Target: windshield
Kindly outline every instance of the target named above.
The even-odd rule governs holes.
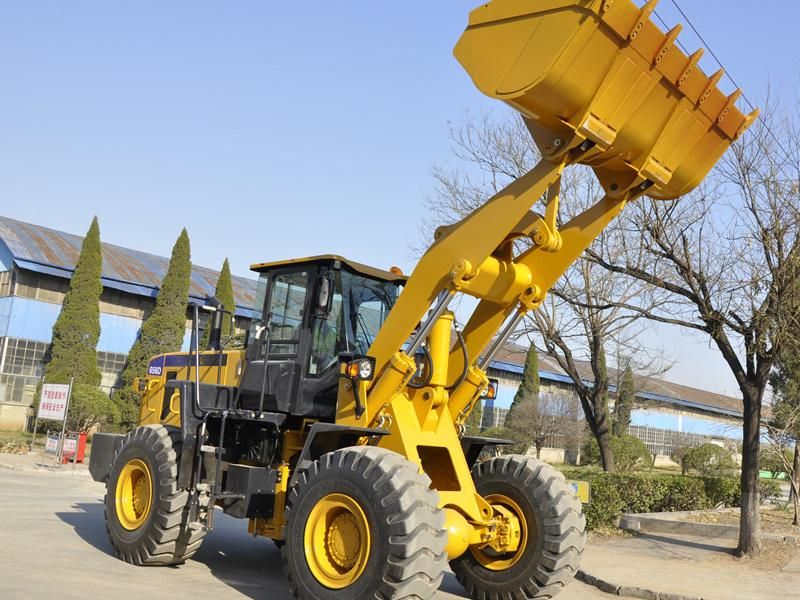
[[[312,344],[308,371],[310,375],[317,375],[325,371],[337,362],[339,353],[346,352],[357,354],[366,354],[396,299],[399,291],[397,284],[370,279],[344,271],[336,272],[331,309],[326,316],[315,318],[312,327]]]
[[[342,281],[346,307],[349,312],[350,330],[354,346],[351,350],[358,354],[367,354],[369,348],[397,298],[398,288],[396,284],[369,279],[365,277],[342,272]]]
[[[346,271],[332,271],[332,295],[329,311],[325,314],[304,315],[307,294],[317,285],[314,273],[308,270],[262,274],[258,284],[256,306],[258,316],[252,323],[248,346],[252,346],[265,326],[264,320],[269,320],[270,356],[289,358],[298,354],[303,328],[311,328],[311,340],[308,367],[308,375],[317,376],[337,363],[338,355],[344,352],[366,355],[399,294],[399,284],[372,279]],[[273,287],[268,295],[269,284]]]

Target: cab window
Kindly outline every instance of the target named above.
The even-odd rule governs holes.
[[[283,355],[297,355],[308,288],[308,272],[299,272],[279,274],[273,277],[269,303],[266,317],[269,321],[270,343],[270,354]]]

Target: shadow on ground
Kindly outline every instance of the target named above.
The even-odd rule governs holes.
[[[644,542],[651,542],[665,548],[671,546],[716,552],[727,555],[735,555],[735,549],[728,546],[724,546],[716,544],[705,543],[684,538],[672,537],[653,534],[639,534],[637,537]]]
[[[291,600],[282,567],[280,552],[271,540],[253,537],[247,533],[245,521],[230,517],[217,510],[215,514],[214,530],[209,534],[192,561],[204,565],[214,577],[245,596],[254,600]],[[93,548],[110,556],[116,556],[105,531],[104,506],[100,501],[75,503],[70,512],[57,512],[56,516],[71,527],[80,539]],[[463,589],[452,575],[446,574],[440,590],[459,596],[463,595]],[[185,567],[166,567],[179,570]]]

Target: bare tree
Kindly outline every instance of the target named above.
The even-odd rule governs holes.
[[[606,365],[606,345],[612,342],[629,346],[631,355],[641,350],[629,325],[640,318],[639,314],[620,308],[636,297],[656,298],[655,294],[643,295],[643,282],[611,275],[591,261],[580,259],[553,289],[549,300],[525,320],[516,338],[525,337],[555,357],[561,367],[572,379],[588,425],[600,448],[604,470],[614,471],[614,462],[610,442],[610,421],[608,415],[608,395],[609,381]],[[527,128],[520,117],[516,113],[496,120],[486,113],[479,119],[468,118],[459,126],[450,127],[454,155],[460,167],[452,169],[434,168],[435,187],[427,202],[432,222],[428,227],[454,222],[479,206],[509,182],[523,175],[533,167],[540,155]],[[566,170],[562,179],[560,192],[563,221],[577,214],[596,202],[601,195],[600,186],[586,167]],[[624,248],[614,247],[615,240],[606,240],[602,234],[593,246],[602,252],[621,252]],[[591,365],[591,382],[579,369],[578,362],[585,360]]]
[[[506,423],[506,429],[510,432],[512,437],[521,447],[517,449],[524,452],[532,445],[535,449],[537,458],[540,458],[542,448],[555,446],[557,444],[566,445],[574,437],[580,435],[580,410],[574,399],[566,394],[540,393],[535,396],[524,400],[516,407],[513,413],[512,419]]]
[[[615,274],[627,275],[667,295],[648,307],[639,300],[612,304],[657,321],[704,333],[714,342],[739,385],[743,404],[743,432],[742,497],[739,552],[746,555],[759,551],[759,454],[763,397],[776,356],[786,339],[797,334],[799,325],[795,283],[800,262],[798,231],[800,220],[797,181],[791,175],[797,173],[798,135],[793,122],[778,119],[776,112],[767,108],[764,118],[735,143],[704,184],[686,198],[672,202],[642,201],[627,209],[614,232],[626,244],[627,254],[614,257],[592,249],[588,252],[592,260]],[[775,131],[784,138],[779,146],[775,140]],[[643,252],[647,254],[647,262],[641,262]]]
[[[540,343],[545,351],[555,359],[563,371],[573,380],[574,388],[583,409],[588,427],[598,443],[603,469],[614,472],[615,467],[611,443],[611,421],[608,408],[611,380],[607,364],[608,347],[624,347],[629,355],[637,354],[645,358],[651,354],[640,342],[639,315],[623,307],[635,298],[652,298],[647,304],[650,308],[657,302],[656,295],[644,294],[640,282],[612,274],[582,256],[553,289],[548,300],[530,316],[530,326],[523,333],[534,343]],[[602,235],[593,247],[602,248],[604,253],[614,253]],[[641,364],[642,372],[654,368],[658,361],[653,359]],[[591,373],[586,373],[581,367],[581,362],[588,362]]]

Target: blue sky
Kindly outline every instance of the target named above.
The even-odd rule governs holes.
[[[228,255],[237,274],[246,274],[249,263],[333,251],[379,266],[401,265],[407,272],[414,263],[409,246],[417,241],[432,164],[449,162],[448,122],[462,119],[465,111],[505,110],[479,94],[450,53],[476,0],[381,2],[217,2],[5,1],[0,4],[0,214],[82,234],[97,213],[104,241],[167,255],[181,227],[188,227],[195,263],[215,267]],[[720,0],[683,0],[679,2],[750,97],[757,101],[770,82],[778,96],[794,99],[800,70],[795,42],[800,3],[774,0],[752,5]],[[734,386],[717,356],[679,334],[664,333],[681,346],[682,358],[669,378],[696,384],[700,375],[716,374],[705,388],[734,393]],[[670,0],[663,0],[659,12],[671,26],[678,16]],[[682,39],[689,48],[699,45],[687,28]]]

